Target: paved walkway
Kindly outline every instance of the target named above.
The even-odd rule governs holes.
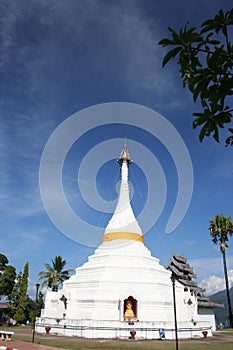
[[[49,346],[26,342],[19,340],[13,340],[8,342],[4,341],[0,341],[0,350],[2,346],[3,347],[6,347],[6,350],[15,350],[13,349],[22,350],[66,350],[64,349],[51,347]]]

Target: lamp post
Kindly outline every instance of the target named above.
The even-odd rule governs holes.
[[[33,328],[32,332],[33,330],[32,337],[32,343],[34,343],[35,333],[35,327],[36,319],[38,299],[38,293],[40,285],[38,282],[36,285],[36,301],[35,310],[33,322]]]
[[[175,284],[175,276],[172,271],[171,279],[173,288],[173,301],[174,311],[174,315],[175,331],[175,338],[176,346],[176,350],[178,350],[178,338],[177,327],[177,323],[176,306],[176,301]]]

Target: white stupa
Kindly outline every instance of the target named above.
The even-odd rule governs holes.
[[[45,326],[50,326],[53,333],[71,336],[77,336],[95,338],[110,338],[129,337],[131,329],[136,330],[136,337],[146,339],[159,338],[159,330],[163,329],[166,338],[174,339],[174,312],[173,291],[171,279],[171,271],[162,266],[157,258],[153,257],[144,243],[142,231],[134,215],[130,202],[128,179],[128,169],[131,162],[131,158],[125,145],[118,161],[121,167],[121,183],[117,205],[114,213],[105,230],[102,243],[88,259],[86,263],[76,269],[76,273],[64,282],[62,289],[57,292],[48,289],[45,300],[45,307],[40,317],[37,321],[36,330],[40,332],[45,332]],[[198,294],[193,283],[186,283],[184,279],[176,282],[175,287],[178,333],[179,338],[187,338],[202,335],[203,330],[207,330],[210,336],[215,327],[214,314],[210,304],[204,302],[202,306],[198,305]],[[173,272],[186,264],[182,259],[173,266]]]

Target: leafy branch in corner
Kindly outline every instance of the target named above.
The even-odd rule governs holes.
[[[162,39],[158,44],[164,47],[173,47],[163,58],[162,66],[164,67],[171,59],[178,58],[177,62],[179,66],[180,75],[183,82],[183,87],[187,87],[192,94],[194,102],[200,100],[202,108],[201,112],[194,112],[193,128],[200,127],[199,140],[202,142],[205,137],[212,136],[219,143],[219,131],[228,124],[228,136],[225,141],[226,146],[233,145],[233,127],[229,126],[232,122],[233,112],[232,104],[233,86],[233,45],[230,41],[230,30],[233,24],[233,9],[225,13],[221,9],[213,19],[206,20],[201,26],[201,30],[197,31],[196,27],[189,27],[187,24],[177,32],[173,28],[168,28],[171,34],[171,38]]]

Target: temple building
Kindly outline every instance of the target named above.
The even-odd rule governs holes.
[[[144,239],[142,231],[136,219],[130,203],[128,176],[129,167],[132,161],[125,145],[118,160],[121,170],[121,183],[116,208],[105,230],[102,243],[81,267],[76,268],[76,273],[63,283],[62,289],[57,292],[48,290],[45,299],[45,306],[41,313],[41,317],[37,319],[36,332],[44,333],[46,325],[50,327],[50,332],[67,336],[75,336],[93,338],[128,338],[133,329],[137,338],[146,339],[158,339],[162,333],[168,339],[174,339],[175,335],[174,310],[174,291],[171,276],[175,282],[175,292],[177,324],[179,338],[203,337],[203,331],[207,331],[210,336],[215,329],[214,304],[207,298],[203,296],[203,292],[193,280],[195,275],[184,257],[179,255],[174,255],[166,268],[160,264],[159,259],[152,256],[150,251],[144,244]]]

